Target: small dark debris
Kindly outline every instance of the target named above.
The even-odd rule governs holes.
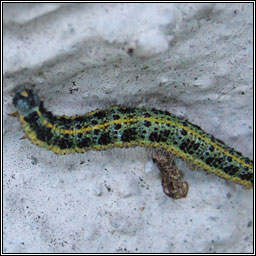
[[[108,192],[111,192],[111,188],[105,184],[105,186]]]
[[[250,220],[247,225],[248,229],[250,227],[252,227],[253,223],[251,220]]]
[[[31,159],[32,166],[33,165],[37,165],[38,161],[38,159],[32,156]]]
[[[132,56],[134,53],[134,49],[133,48],[129,48],[127,51],[128,55]]]

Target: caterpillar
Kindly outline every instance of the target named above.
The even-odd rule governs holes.
[[[103,150],[115,147],[133,147],[140,146],[160,149],[177,156],[211,173],[249,188],[253,188],[253,162],[249,159],[225,144],[220,140],[202,130],[199,126],[193,124],[186,120],[183,120],[168,112],[144,107],[140,108],[119,106],[114,106],[104,110],[96,110],[81,116],[57,116],[46,110],[42,102],[34,91],[29,89],[19,89],[13,98],[13,104],[17,110],[17,114],[27,137],[35,144],[58,154],[68,154],[77,152],[81,153],[90,150]]]

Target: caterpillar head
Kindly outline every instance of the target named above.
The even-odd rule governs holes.
[[[25,116],[30,114],[30,113],[34,111],[38,108],[40,104],[40,100],[35,92],[29,89],[19,89],[16,93],[13,99],[13,103],[15,107],[19,112],[20,114]]]

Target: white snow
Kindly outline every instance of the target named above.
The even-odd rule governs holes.
[[[142,148],[114,149],[101,152],[90,151],[83,154],[57,155],[34,145],[28,140],[19,140],[23,135],[18,120],[6,115],[15,110],[12,104],[12,98],[16,89],[25,84],[36,88],[46,107],[55,113],[68,115],[81,114],[97,108],[105,108],[115,104],[153,107],[169,111],[198,125],[248,157],[253,159],[253,3],[215,3],[209,4],[187,3],[180,4],[106,3],[79,3],[69,4],[47,3],[3,3],[3,64],[4,78],[3,82],[4,102],[3,182],[4,188],[3,221],[4,227],[3,248],[6,253],[84,253],[88,252],[203,253],[253,253],[253,191],[201,171],[190,171],[188,166],[181,161],[176,161],[190,186],[188,198],[174,201],[162,192],[160,173],[149,158],[147,150]]]

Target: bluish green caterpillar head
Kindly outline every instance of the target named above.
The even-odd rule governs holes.
[[[40,104],[40,100],[35,92],[29,89],[19,89],[16,93],[13,99],[13,103],[15,107],[19,112],[22,115],[26,116],[30,114],[30,113],[34,111],[38,108]]]

